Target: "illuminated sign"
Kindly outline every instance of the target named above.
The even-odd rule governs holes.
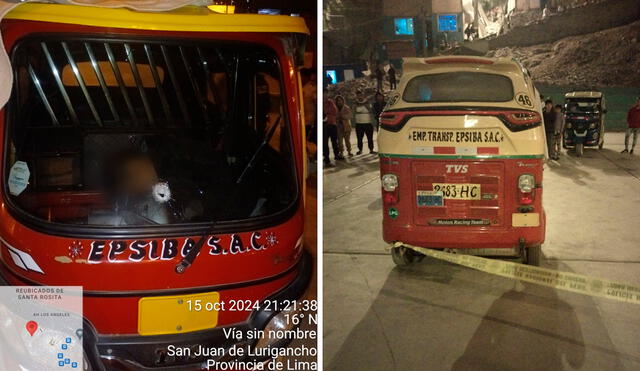
[[[457,21],[457,14],[439,14],[438,17],[438,31],[441,32],[452,31],[454,32],[458,30]]]
[[[413,19],[411,18],[395,18],[394,21],[395,34],[398,35],[412,35],[414,34],[413,25]]]

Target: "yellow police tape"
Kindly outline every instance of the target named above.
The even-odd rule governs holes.
[[[640,287],[594,278],[579,274],[557,271],[550,269],[511,262],[502,260],[490,259],[476,256],[450,253],[396,242],[393,247],[404,246],[424,255],[499,276],[506,277],[567,291],[593,296],[601,297],[640,305]]]

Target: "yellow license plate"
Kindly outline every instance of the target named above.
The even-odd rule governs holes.
[[[444,199],[465,200],[481,200],[481,184],[472,184],[466,183],[462,184],[446,183],[433,183],[433,190],[437,192],[441,192]]]
[[[217,304],[220,300],[220,296],[218,292],[210,292],[190,295],[172,296],[144,297],[139,300],[138,309],[138,333],[141,335],[154,335],[182,333],[212,328],[216,327],[218,319]]]

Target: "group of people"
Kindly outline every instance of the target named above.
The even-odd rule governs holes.
[[[330,167],[334,166],[330,159],[329,142],[333,150],[334,160],[341,161],[346,160],[345,153],[349,158],[353,156],[351,141],[352,128],[356,127],[357,149],[356,155],[363,154],[364,140],[366,136],[368,149],[370,154],[375,154],[373,133],[378,130],[379,122],[379,117],[386,103],[384,96],[380,91],[376,92],[373,103],[370,103],[363,91],[357,91],[355,100],[352,109],[347,103],[344,97],[340,95],[335,96],[335,99],[330,98],[328,93],[325,89],[323,97],[323,150],[325,166]]]

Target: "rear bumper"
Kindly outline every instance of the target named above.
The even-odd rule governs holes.
[[[472,248],[477,249],[510,248],[518,247],[520,239],[524,238],[526,246],[538,245],[543,243],[545,238],[544,217],[543,213],[540,227],[523,227],[519,228],[511,227],[504,228],[490,227],[483,229],[470,227],[420,226],[411,225],[407,226],[389,225],[383,225],[383,238],[388,243],[399,241],[413,245],[430,248],[442,248],[461,249]]]
[[[231,325],[219,327],[213,329],[182,334],[153,336],[109,335],[99,335],[89,320],[85,318],[83,332],[83,344],[86,357],[85,361],[90,364],[92,370],[196,370],[203,369],[202,364],[208,359],[217,357],[172,357],[167,355],[167,349],[171,345],[177,348],[196,347],[208,348],[215,347],[228,349],[233,346],[248,347],[255,345],[255,340],[247,341],[236,341],[225,336],[224,329],[233,328],[244,332],[254,329],[262,330],[272,318],[280,312],[269,310],[259,310],[251,313],[247,321]],[[296,276],[289,284],[265,299],[280,302],[302,298],[309,284],[313,268],[313,262],[309,253],[305,251],[298,263]],[[0,276],[0,285],[9,285],[6,281]],[[278,347],[286,347],[288,342],[278,343]]]

